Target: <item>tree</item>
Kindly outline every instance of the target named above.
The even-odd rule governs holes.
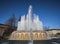
[[[15,14],[13,14],[6,22],[5,24],[8,25],[8,26],[4,32],[3,35],[4,37],[8,36],[15,30],[16,30],[15,26],[16,22]]]
[[[15,26],[16,22],[15,14],[13,14],[6,22],[7,25],[11,26]]]

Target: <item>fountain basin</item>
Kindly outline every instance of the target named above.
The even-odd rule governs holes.
[[[10,37],[9,40],[30,40],[30,32],[28,31],[14,31]],[[41,31],[32,31],[32,39],[35,40],[46,40],[47,38],[47,34],[45,32]]]

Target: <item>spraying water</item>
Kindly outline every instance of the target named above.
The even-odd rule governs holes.
[[[34,17],[32,21],[32,15],[33,15],[32,12],[32,6],[30,4],[28,11],[26,18],[24,17],[26,16],[21,16],[21,21],[18,22],[18,30],[17,28],[18,31],[22,30],[26,30],[30,31],[30,29],[37,30],[43,30],[43,25],[41,21],[40,21],[38,16],[34,14],[33,18]]]

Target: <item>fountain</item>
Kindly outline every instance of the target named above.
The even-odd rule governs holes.
[[[18,22],[18,26],[16,31],[12,32],[11,36],[10,36],[9,40],[29,40],[32,41],[28,44],[32,43],[30,44],[33,44],[33,40],[42,40],[47,39],[47,35],[44,30],[43,28],[43,24],[42,23],[39,19],[39,16],[34,14],[34,16],[32,13],[32,6],[30,4],[28,11],[27,16],[23,15],[25,16],[21,16]],[[32,20],[32,15],[33,15],[33,19]]]
[[[20,31],[21,30],[25,30],[30,31],[31,27],[33,30],[43,30],[43,25],[41,21],[40,21],[38,16],[36,15],[34,15],[34,19],[32,21],[32,6],[30,4],[28,12],[26,19],[25,20],[25,15],[23,16],[21,16],[21,21],[18,22],[18,29],[16,29]]]

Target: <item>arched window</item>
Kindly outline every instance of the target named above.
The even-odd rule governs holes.
[[[16,39],[19,38],[19,34],[17,33],[12,36]]]
[[[29,34],[27,33],[25,33],[25,39],[29,39]]]
[[[35,38],[38,39],[38,33],[35,33]]]
[[[24,33],[21,33],[21,39],[24,39]]]

